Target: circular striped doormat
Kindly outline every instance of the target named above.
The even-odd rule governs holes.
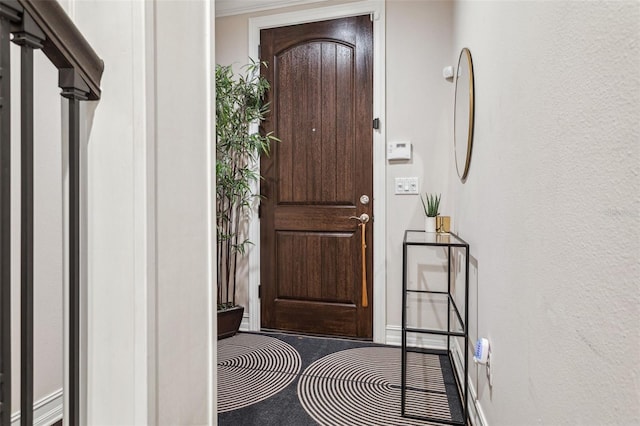
[[[220,413],[246,407],[268,398],[281,391],[297,377],[301,367],[301,359],[299,354],[293,347],[279,339],[261,335],[242,333],[218,342],[218,412]]]
[[[379,347],[362,347],[334,353],[326,356],[312,363],[303,373],[298,384],[298,394],[301,404],[311,417],[321,425],[332,425],[349,426],[374,424],[379,426],[422,425],[433,424],[416,420],[403,418],[400,414],[401,385],[401,352],[399,348]],[[408,375],[407,413],[429,416],[447,421],[452,420],[443,377],[438,355],[422,353],[408,353],[407,369],[412,374]]]

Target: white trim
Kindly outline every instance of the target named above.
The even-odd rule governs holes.
[[[477,397],[477,392],[473,384],[472,379],[468,372],[467,380],[469,385],[468,392],[468,400],[467,404],[470,423],[474,426],[489,426],[480,403]],[[407,345],[413,347],[436,349],[446,350],[446,336],[409,334],[407,337]],[[452,358],[455,365],[454,371],[458,373],[458,380],[460,380],[464,370],[461,351],[458,341],[454,339],[452,342]],[[386,327],[386,336],[385,343],[389,345],[401,346],[401,327],[390,325]],[[469,364],[470,368],[472,364]]]
[[[469,382],[469,397],[468,408],[469,420],[472,426],[489,426],[481,406],[480,402],[477,397],[477,394],[472,382]]]
[[[133,140],[142,142],[132,146],[132,155],[134,164],[133,187],[133,222],[134,228],[133,243],[135,260],[133,268],[134,282],[139,283],[133,290],[135,309],[133,313],[133,329],[134,337],[133,352],[134,374],[134,419],[137,424],[147,424],[154,417],[151,408],[155,402],[155,389],[148,384],[155,383],[154,370],[148,367],[155,364],[156,353],[154,348],[155,318],[156,311],[155,294],[156,283],[155,278],[156,253],[155,212],[155,102],[153,88],[155,80],[155,71],[151,55],[155,54],[154,49],[149,47],[153,39],[152,10],[145,4],[134,4],[131,9],[132,21],[140,24],[132,26],[132,38],[137,41],[132,44],[133,61],[132,68],[133,81],[140,83],[134,86],[132,93],[134,124],[132,128]]]
[[[63,390],[62,388],[34,403],[33,426],[48,426],[63,418]],[[20,426],[20,410],[11,416],[11,426]]]
[[[250,58],[258,58],[258,49],[261,29],[327,20],[371,13],[373,17],[373,54],[374,58],[373,81],[373,118],[380,118],[380,129],[373,131],[373,184],[374,218],[373,225],[375,238],[374,242],[373,299],[373,341],[382,344],[386,338],[385,328],[386,324],[386,171],[385,151],[386,139],[385,100],[385,0],[367,0],[359,2],[253,18],[249,18],[249,43],[248,50]],[[249,239],[257,243],[249,253],[249,330],[260,331],[260,302],[258,298],[258,288],[260,280],[260,226],[258,220],[252,220],[249,229]]]
[[[250,316],[246,311],[243,315],[243,316],[239,329],[241,331],[252,331],[250,325]]]
[[[374,301],[373,312],[373,342],[381,343],[385,340],[386,314],[386,274],[387,270],[386,249],[386,129],[386,54],[385,50],[386,42],[386,29],[385,0],[370,1],[374,20],[373,25],[373,49],[374,59],[373,82],[374,100],[373,115],[380,119],[380,129],[374,130],[373,151],[373,178],[374,220],[373,225],[375,238],[374,243],[373,274],[373,297]]]
[[[157,279],[158,273],[157,250],[157,145],[157,92],[156,83],[157,79],[156,58],[156,7],[154,2],[143,2],[143,9],[138,11],[142,16],[136,22],[143,22],[144,49],[144,58],[142,62],[144,82],[144,116],[144,153],[139,151],[138,155],[144,154],[144,158],[136,157],[136,164],[143,161],[145,175],[139,177],[144,185],[140,192],[144,194],[145,202],[136,219],[144,229],[146,239],[144,251],[139,254],[144,256],[144,294],[139,295],[137,300],[145,305],[146,318],[137,317],[146,327],[146,336],[140,326],[136,330],[144,340],[144,347],[136,346],[135,363],[136,369],[140,368],[146,371],[136,373],[138,380],[146,380],[146,383],[137,383],[135,419],[142,424],[157,424],[158,387],[157,383],[158,379],[157,362],[158,357],[157,336]],[[137,405],[143,403],[143,408]]]
[[[470,360],[470,367],[467,378],[468,384],[468,397],[467,404],[470,423],[474,426],[489,426],[481,406],[480,402],[477,397],[477,392],[475,388],[471,377],[469,373],[472,365]],[[460,372],[464,371],[463,365],[462,352],[458,341],[454,339],[452,347],[452,358],[455,364],[455,368],[454,371]],[[462,379],[458,376],[458,380]]]
[[[411,347],[425,348],[442,350],[446,350],[446,336],[430,335],[421,335],[414,333],[409,333],[407,336],[407,345]],[[388,325],[386,328],[385,344],[397,346],[401,345],[401,326]]]
[[[315,3],[327,0],[273,0],[266,2],[258,0],[240,2],[235,0],[219,1],[216,2],[215,18],[248,13],[257,12],[279,8],[302,5],[310,3]]]
[[[206,132],[207,168],[207,252],[208,256],[207,273],[208,289],[207,296],[208,300],[207,313],[208,333],[207,349],[209,353],[207,370],[207,391],[208,395],[207,414],[208,425],[217,425],[217,275],[217,248],[215,226],[216,192],[216,177],[214,165],[216,161],[215,136],[216,132],[215,108],[215,2],[204,1],[205,11],[203,18],[205,33],[206,94],[206,106],[207,128]]]

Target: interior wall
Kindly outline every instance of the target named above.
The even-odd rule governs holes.
[[[146,380],[141,382],[135,367],[145,367],[136,361],[136,338],[144,340],[147,328],[136,316],[136,309],[146,312],[144,301],[137,293],[137,289],[143,289],[149,284],[144,280],[136,280],[135,272],[143,260],[135,247],[145,238],[144,231],[136,227],[137,216],[145,214],[136,205],[138,182],[137,168],[144,168],[144,164],[136,156],[136,149],[148,145],[144,133],[144,68],[140,65],[144,59],[144,37],[145,25],[142,7],[135,8],[131,2],[73,1],[68,10],[79,28],[105,63],[105,69],[101,83],[102,99],[94,104],[93,124],[88,128],[87,159],[87,284],[87,362],[87,420],[88,424],[105,425],[134,424],[137,412],[146,408],[144,403],[137,407],[138,393],[147,393]]]
[[[463,186],[450,168],[447,195],[452,201],[455,228],[471,245],[477,308],[477,333],[491,339],[493,386],[489,388],[483,367],[472,372],[487,423],[494,425],[541,424],[635,424],[639,422],[638,387],[640,348],[640,293],[638,287],[640,248],[639,124],[640,108],[640,5],[636,2],[459,2],[455,4],[453,60],[464,45],[472,51],[475,72],[476,118],[472,161],[467,182]]]
[[[442,76],[442,69],[451,64],[452,1],[416,1],[386,1],[387,25],[387,142],[410,141],[413,145],[412,161],[387,161],[387,338],[389,343],[400,344],[400,336],[402,297],[402,243],[406,229],[424,230],[424,210],[418,195],[395,195],[395,177],[418,177],[420,194],[433,193],[442,194],[440,213],[444,215],[451,215],[450,204],[446,177],[450,168],[453,83]],[[422,268],[441,268],[442,262],[433,256],[440,255],[432,250],[413,250],[419,252]],[[416,311],[409,315],[422,316],[423,305],[419,303],[410,303],[407,309]],[[441,269],[439,274],[431,274],[432,285],[437,285],[438,277],[446,283],[446,275]]]
[[[211,1],[125,1],[83,0],[71,4],[71,13],[80,29],[105,63],[101,99],[94,108],[88,131],[88,322],[87,423],[94,425],[195,425],[212,424],[215,407],[215,342],[212,335],[217,326],[212,311],[212,230],[210,224],[210,182],[211,98],[212,17],[209,12]]]
[[[212,93],[213,71],[210,62],[212,58],[212,18],[209,14],[209,7],[214,8],[205,0],[187,2],[177,1],[156,1],[155,23],[157,39],[156,64],[157,187],[157,232],[158,322],[157,346],[158,354],[158,420],[161,425],[195,425],[210,424],[213,409],[215,343],[212,339],[216,328],[214,310],[213,240],[215,236],[211,226],[212,174]]]
[[[452,8],[451,1],[416,1],[386,1],[386,7],[387,135],[387,141],[410,141],[414,144],[413,161],[388,164],[386,169],[387,201],[388,208],[386,225],[387,273],[387,323],[388,333],[396,333],[400,326],[401,312],[402,237],[406,228],[422,229],[424,223],[421,203],[416,195],[397,196],[393,192],[394,177],[414,176],[419,178],[421,191],[442,192],[446,189],[446,173],[437,173],[434,167],[442,155],[448,155],[450,148],[447,141],[449,136],[452,84],[441,77],[443,66],[450,65]],[[223,65],[247,63],[248,55],[248,20],[252,17],[339,4],[347,1],[329,1],[322,3],[219,18],[216,19],[216,62]],[[238,290],[240,304],[248,308],[246,287]],[[443,199],[443,208],[448,203],[446,193]]]
[[[62,101],[59,92],[57,70],[41,52],[34,51],[34,121],[38,124],[34,129],[34,350],[34,381],[33,396],[36,403],[50,396],[61,394],[63,385],[62,361],[63,353],[63,323],[62,306],[63,302],[62,225],[62,147],[60,115]],[[20,47],[12,44],[11,50],[12,60],[12,224],[12,281],[12,405],[13,414],[20,410],[20,283],[21,279],[20,266],[20,63]]]
[[[34,130],[34,141],[36,149],[34,161],[35,178],[34,231],[34,258],[35,262],[34,281],[34,401],[39,401],[48,396],[61,393],[63,380],[62,362],[63,356],[63,259],[61,251],[63,238],[62,221],[62,171],[61,122],[54,117],[61,117],[62,100],[57,85],[58,72],[43,53],[34,54],[34,71],[38,77],[34,82],[34,91],[41,100],[34,102],[34,118],[39,124]]]

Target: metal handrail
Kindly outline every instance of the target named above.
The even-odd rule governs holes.
[[[21,255],[21,307],[21,370],[20,374],[21,426],[33,426],[33,247],[34,196],[33,185],[33,129],[34,79],[33,50],[41,49],[58,70],[61,96],[68,99],[69,189],[68,193],[69,287],[69,365],[68,388],[64,388],[69,402],[67,423],[74,426],[80,424],[80,302],[79,295],[82,290],[80,271],[80,101],[100,99],[100,85],[104,64],[57,1],[15,0],[0,0],[0,426],[9,426],[11,414],[11,263],[11,170],[11,65],[10,42],[20,45],[21,75],[20,79],[21,161]]]
[[[101,94],[100,83],[104,68],[104,64],[80,31],[57,1],[19,0],[17,1],[31,17],[44,33],[46,38],[42,50],[49,59],[59,70],[72,68],[79,74],[89,88],[88,100],[98,100]]]

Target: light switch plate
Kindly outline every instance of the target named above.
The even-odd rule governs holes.
[[[399,177],[395,179],[395,194],[404,195],[416,195],[419,193],[418,182],[418,177]]]

